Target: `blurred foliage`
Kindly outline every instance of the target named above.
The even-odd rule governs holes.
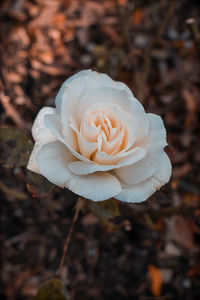
[[[30,300],[69,300],[69,297],[67,291],[62,283],[59,279],[55,278],[53,279],[51,279],[42,284],[38,291],[37,295],[31,298],[28,299]]]
[[[119,229],[122,226],[120,225],[116,225],[110,220],[118,216],[120,216],[120,213],[118,207],[118,203],[116,199],[112,198],[113,199],[106,200],[104,201],[94,202],[90,200],[86,200],[85,205],[86,209],[87,207],[91,213],[97,217],[106,230],[111,232],[111,231]]]
[[[118,207],[117,202],[114,198],[104,201],[94,202],[89,200],[85,203],[90,211],[97,217],[101,219],[103,218],[106,219],[111,219],[115,217],[120,215]]]
[[[19,129],[12,127],[2,127],[4,128],[0,128],[0,142],[1,162],[4,167],[9,167],[9,168],[25,166],[27,164],[33,145],[32,141]]]
[[[31,171],[27,170],[27,182],[26,186],[28,191],[32,194],[32,197],[44,197],[51,193],[54,187],[55,186],[44,177]]]

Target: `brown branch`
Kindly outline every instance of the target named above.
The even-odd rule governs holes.
[[[2,92],[0,94],[0,100],[5,111],[7,115],[8,116],[9,116],[18,127],[22,128],[26,127],[24,125],[24,123],[19,114],[12,104],[10,102],[10,98],[7,96]]]
[[[195,46],[198,54],[200,57],[200,34],[196,23],[194,19],[192,18],[190,18],[186,20],[186,24],[190,32]]]
[[[14,198],[21,200],[25,200],[27,199],[27,195],[24,193],[20,191],[14,190],[8,187],[1,181],[0,182],[0,190],[5,194]]]
[[[129,16],[128,17],[127,7],[122,7],[119,2],[119,0],[115,0],[115,4],[117,11],[120,25],[121,29],[121,42],[122,46],[126,52],[129,47],[129,34],[128,30]]]
[[[158,219],[164,217],[168,217],[174,215],[186,215],[184,216],[190,215],[196,211],[196,210],[200,209],[200,204],[199,202],[198,206],[190,206],[186,205],[174,207],[162,208],[157,211],[155,210],[149,210],[149,215],[154,219]]]
[[[61,274],[64,262],[65,259],[67,254],[67,250],[68,250],[71,239],[72,234],[73,232],[74,226],[77,220],[80,210],[83,206],[85,202],[83,198],[80,197],[78,200],[78,201],[75,208],[76,209],[69,231],[65,241],[63,252],[60,263],[58,272],[58,276],[61,276]]]
[[[155,221],[161,218],[165,217],[169,217],[175,215],[188,216],[192,214],[196,211],[200,209],[200,201],[196,203],[196,206],[193,206],[185,205],[174,207],[173,205],[172,207],[160,208],[156,210],[147,206],[143,205],[133,204],[127,205],[120,201],[118,201],[120,213],[123,216],[135,219],[139,221],[145,221],[145,224],[147,220],[149,224],[149,218]]]

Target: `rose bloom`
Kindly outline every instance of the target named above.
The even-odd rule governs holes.
[[[83,197],[96,201],[101,201],[114,197],[119,200],[129,202],[141,202],[145,200],[163,185],[169,181],[171,174],[171,164],[168,157],[164,151],[166,144],[166,131],[162,119],[157,115],[150,113],[145,113],[143,106],[133,95],[131,91],[125,84],[112,80],[109,76],[89,70],[84,70],[71,77],[63,83],[55,100],[56,108],[45,107],[40,110],[34,122],[32,129],[32,134],[35,141],[35,145],[30,157],[27,168],[46,177],[49,181],[61,187],[66,188]]]

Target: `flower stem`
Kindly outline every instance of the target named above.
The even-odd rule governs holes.
[[[67,250],[68,250],[71,239],[72,234],[73,232],[74,226],[78,218],[79,213],[84,203],[83,198],[79,197],[79,198],[75,207],[75,211],[76,210],[73,218],[72,223],[69,230],[68,234],[66,238],[63,250],[63,252],[60,263],[58,271],[58,275],[60,278],[62,270],[64,262],[65,259],[67,254]]]

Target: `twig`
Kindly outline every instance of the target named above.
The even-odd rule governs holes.
[[[35,233],[36,235],[36,231],[37,230],[33,229],[29,231],[18,235],[10,238],[6,240],[5,239],[5,244],[7,247],[13,245],[15,243],[23,241],[27,241],[29,237],[33,238],[34,236]]]
[[[12,196],[14,198],[21,200],[25,200],[27,199],[27,195],[24,193],[20,191],[15,190],[8,188],[1,180],[0,182],[0,189],[3,193],[9,195],[7,196]]]
[[[60,263],[58,272],[58,276],[60,276],[62,271],[63,266],[65,258],[67,254],[67,250],[68,250],[71,239],[72,234],[73,232],[74,226],[77,220],[80,210],[83,206],[84,202],[85,203],[83,198],[80,197],[78,200],[78,201],[75,208],[76,209],[69,231],[65,241],[63,252]]]
[[[144,87],[146,83],[149,72],[151,65],[151,53],[156,44],[159,42],[160,38],[166,27],[172,14],[174,5],[174,0],[170,0],[169,3],[169,5],[165,15],[163,21],[156,34],[155,38],[152,43],[148,48],[144,56],[144,60],[143,71],[142,69],[141,74],[140,79],[139,77],[137,81],[139,82],[138,86],[137,96],[141,101],[144,95]]]
[[[10,102],[10,98],[7,96],[2,92],[0,94],[0,100],[4,109],[5,109],[7,116],[9,116],[18,127],[23,128],[24,128],[24,123],[16,109],[14,108]]]
[[[194,19],[192,18],[190,18],[186,20],[186,24],[190,32],[196,48],[198,54],[200,57],[200,34],[196,23]]]
[[[127,9],[126,7],[122,8],[123,7],[119,4],[119,0],[115,0],[115,4],[119,18],[119,20],[121,28],[121,42],[122,46],[126,52],[129,46],[129,41],[128,26],[129,18],[127,13]]]
[[[169,217],[175,215],[185,215],[185,216],[193,214],[196,211],[200,209],[200,201],[197,201],[196,206],[182,205],[183,206],[172,207],[160,208],[157,210],[147,207],[136,205],[127,205],[120,201],[118,201],[120,213],[125,216],[128,217],[136,219],[139,221],[144,220],[146,221],[147,216],[149,217],[148,218],[152,219],[155,221],[161,218],[165,217]],[[149,223],[149,219],[148,221],[147,223]]]
[[[176,207],[162,208],[157,211],[155,210],[151,210],[150,209],[149,214],[152,218],[157,220],[158,219],[164,217],[168,217],[174,215],[186,215],[184,216],[190,215],[196,211],[200,209],[200,204],[199,202],[197,206],[192,206],[184,205],[180,207],[181,206]]]

